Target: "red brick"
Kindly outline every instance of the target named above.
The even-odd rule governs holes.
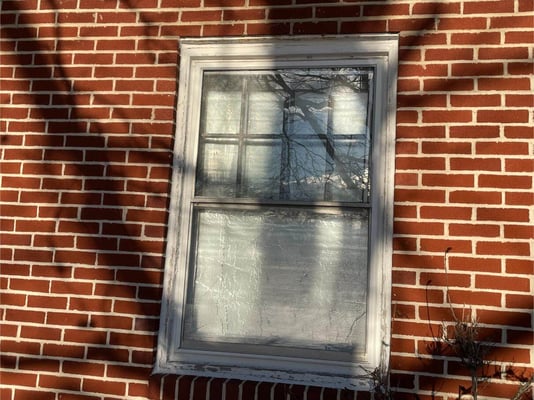
[[[155,344],[155,336],[147,334],[139,334],[119,333],[111,332],[110,337],[110,345],[127,346],[130,348],[141,348],[152,349]]]
[[[498,1],[491,1],[479,2],[475,1],[471,2],[465,2],[463,10],[464,14],[474,14],[497,13],[514,13],[514,0],[500,0]]]
[[[422,152],[425,154],[470,154],[471,152],[472,144],[469,142],[454,142],[426,141],[422,143]]]
[[[19,369],[24,370],[42,371],[51,372],[59,372],[60,361],[56,360],[46,359],[39,359],[24,357],[19,357]]]
[[[96,255],[94,252],[90,252],[63,250],[55,250],[54,261],[60,263],[86,264],[90,264],[91,265],[95,263],[96,259]]]
[[[530,80],[527,78],[511,78],[507,77],[503,78],[491,77],[493,78],[478,78],[478,86],[479,90],[490,91],[500,91],[504,90],[508,91],[513,90],[530,90]]]
[[[39,189],[41,182],[41,178],[26,178],[19,176],[3,176],[2,179],[2,187],[5,188],[28,189]]]
[[[480,60],[487,60],[504,59],[508,60],[519,59],[528,59],[528,47],[490,47],[488,48],[480,48],[478,51],[478,56]]]
[[[118,239],[100,236],[78,236],[76,239],[77,242],[76,247],[82,250],[117,250]]]
[[[443,18],[440,18],[438,22],[438,30],[456,30],[454,31],[462,30],[477,30],[482,31],[486,29],[486,17],[474,17],[470,18],[466,17],[458,18],[460,17],[447,17]]]
[[[51,292],[58,294],[71,294],[88,295],[92,294],[93,288],[93,284],[91,283],[80,282],[57,280],[53,280],[51,287]]]
[[[532,94],[520,95],[516,95],[508,94],[510,95],[506,95],[505,102],[507,107],[531,107],[534,103],[534,95]]]
[[[449,235],[452,236],[485,237],[498,237],[500,234],[500,229],[499,225],[481,224],[449,224]]]
[[[105,299],[87,298],[71,297],[69,305],[70,310],[86,311],[103,312],[103,313],[112,311],[111,310],[112,301]]]
[[[477,208],[477,220],[494,221],[504,221],[525,222],[529,222],[529,209],[499,208]]]
[[[396,170],[445,170],[445,157],[397,157],[396,162]]]
[[[393,254],[393,263],[394,267],[403,268],[425,268],[434,269],[443,267],[443,257],[441,256],[430,255],[408,254]]]
[[[534,336],[531,330],[513,330],[509,329],[507,332],[507,344],[520,344],[534,346]]]
[[[482,110],[478,111],[477,116],[477,122],[495,122],[504,123],[508,122],[519,123],[527,123],[529,120],[529,114],[528,110],[524,109],[510,109],[506,110]],[[516,89],[519,90],[528,90],[530,84],[525,81],[524,87],[528,89]],[[498,87],[500,85],[497,85],[490,90],[499,90]],[[509,87],[505,90],[513,90],[513,87]],[[488,85],[489,88],[492,85]]]
[[[445,190],[436,190],[414,189],[396,189],[394,194],[395,198],[395,202],[412,202],[435,203],[442,203],[445,199]]]
[[[464,125],[459,125],[449,127],[450,137],[453,138],[498,138],[500,135],[500,129],[499,125],[486,125],[482,126]]]
[[[100,208],[86,207],[81,210],[81,220],[98,220],[100,221],[105,220],[122,220],[122,216],[123,210],[116,208]]]
[[[53,250],[40,250],[20,249],[16,248],[14,254],[14,260],[19,261],[49,262],[52,261],[53,254]]]
[[[410,64],[404,63],[399,65],[398,73],[400,77],[412,77],[416,76],[425,77],[444,77],[448,76],[448,68],[446,64],[434,64],[422,65],[418,63],[416,64]]]
[[[340,5],[335,5],[333,6],[317,6],[315,10],[315,16],[318,18],[335,18],[352,17],[356,17],[360,15],[360,6],[344,5],[346,6]]]
[[[513,256],[523,256],[527,257],[531,256],[530,251],[530,247],[528,243],[510,242],[496,242],[494,241],[490,242],[478,241],[476,248],[476,253],[480,255],[490,255]]]
[[[485,306],[500,307],[501,305],[501,293],[497,292],[476,291],[468,290],[458,290],[452,289],[448,292],[452,302],[456,304],[464,304]]]
[[[457,123],[468,122],[472,121],[473,117],[472,111],[464,110],[424,110],[422,114],[423,114],[423,123]]]
[[[9,348],[10,353],[40,355],[40,348],[41,344],[37,342],[32,342],[16,340],[9,340],[3,337],[2,341],[2,345],[3,349]],[[3,381],[3,375],[2,377],[2,383],[4,384],[7,383]]]
[[[405,126],[401,125],[397,125],[397,136],[399,139],[404,138],[419,138],[423,137],[430,138],[445,138],[445,127],[441,126],[424,126],[420,127],[409,125]]]
[[[509,308],[522,309],[526,309],[530,310],[534,308],[534,297],[530,295],[506,294],[506,306]]]
[[[532,41],[532,37],[531,39],[532,33],[529,31],[511,31],[509,32],[505,32],[505,38],[504,42],[507,44],[511,43],[515,44],[522,43],[526,43],[530,44]]]
[[[160,304],[155,302],[126,301],[120,300],[115,300],[114,304],[113,311],[119,313],[124,313],[136,315],[153,316],[159,315],[160,311]]]
[[[55,312],[49,311],[47,313],[47,317],[46,321],[48,325],[78,326],[87,326],[88,319],[88,315],[86,314],[67,312]]]
[[[440,324],[433,324],[429,322],[414,322],[408,321],[392,320],[392,330],[395,334],[409,336],[413,337],[415,331],[417,334],[417,336],[424,337],[432,337],[432,332],[438,332],[441,327]]]
[[[101,393],[114,395],[119,396],[124,396],[126,392],[126,384],[123,382],[106,381],[104,385],[101,380],[95,380],[85,378],[87,379],[83,379],[82,390],[93,393]]]
[[[105,364],[89,362],[79,362],[64,360],[62,367],[62,372],[69,374],[83,375],[100,376],[104,376]]]
[[[500,311],[480,309],[481,310],[477,310],[477,319],[481,324],[508,325],[515,327],[531,327],[531,316],[529,312]],[[530,363],[529,356],[529,349],[522,349],[528,351],[523,352],[516,348],[512,349],[508,349],[510,356],[509,361]],[[492,351],[494,357],[496,352]],[[517,354],[516,351],[520,351]],[[496,360],[499,358],[493,358]]]
[[[94,360],[108,361],[108,363],[110,359],[109,350],[105,347],[100,346],[96,347],[89,346],[87,350],[87,359]],[[117,362],[130,363],[131,361],[130,355],[128,349],[123,349],[113,348],[113,361]]]
[[[473,60],[474,52],[473,48],[445,48],[447,49],[439,48],[429,48],[424,53],[424,57],[426,61],[430,61],[461,60]]]
[[[424,95],[405,95],[399,94],[397,97],[397,104],[399,108],[408,107],[445,107],[447,104],[447,99],[446,95],[442,94]]]
[[[462,207],[440,206],[421,206],[420,213],[420,218],[435,219],[450,219],[469,220],[471,219],[472,211],[471,207]]]
[[[82,187],[82,179],[54,178],[43,178],[42,189],[66,190],[70,189],[71,190],[80,190]]]
[[[415,142],[404,141],[400,141],[396,143],[396,154],[417,154],[418,152],[418,144]]]
[[[512,259],[506,259],[506,272],[516,274],[525,274],[529,275],[534,273],[534,260]]]
[[[434,18],[429,18],[426,17],[422,18],[404,18],[396,19],[392,18],[388,20],[388,31],[426,31],[435,29],[436,21]]]
[[[511,142],[513,141],[503,142],[491,141],[485,142],[481,142],[476,143],[475,149],[477,154],[488,154],[505,155],[503,154],[512,155],[527,155],[529,150],[528,142],[523,141],[519,141]]]
[[[31,373],[23,373],[19,371],[16,372],[2,371],[1,375],[1,380],[3,385],[19,386],[24,386],[35,387],[37,382],[37,374]]]
[[[474,176],[471,174],[456,174],[448,173],[444,174],[434,173],[424,173],[422,176],[422,182],[423,186],[427,186],[458,187],[473,187],[474,183]]]
[[[74,269],[74,278],[80,279],[103,280],[109,280],[113,281],[115,278],[115,271],[110,268],[79,267]],[[100,254],[98,257],[100,258]]]
[[[11,246],[26,246],[31,245],[32,241],[32,235],[26,234],[11,234],[3,233],[1,236],[1,241],[4,246],[10,245]]]
[[[394,230],[395,234],[405,234],[428,235],[443,235],[444,231],[444,224],[440,222],[440,223],[423,222],[403,221],[396,221],[394,224]]]
[[[107,369],[106,376],[112,378],[114,377],[123,379],[140,380],[144,381],[148,380],[151,370],[150,368],[139,367],[129,366],[128,367],[113,365],[109,365]]]
[[[479,176],[478,183],[479,187],[494,188],[503,188],[526,189],[530,189],[532,186],[532,178],[528,176],[516,175],[490,175],[484,174]]]
[[[218,10],[206,10],[200,11],[194,10],[196,11],[182,11],[180,20],[183,22],[189,22],[210,21],[220,21],[222,16],[222,11]]]
[[[64,390],[80,391],[81,378],[64,377],[57,374],[53,375],[39,374],[39,386],[41,387],[54,389],[60,387]]]
[[[293,28],[293,34],[333,34],[337,33],[337,21],[321,21],[319,22],[306,22],[294,23]]]
[[[534,228],[530,225],[506,225],[504,228],[504,237],[510,239],[530,239],[530,240],[534,239]]]
[[[511,28],[517,29],[522,27],[527,28],[532,28],[532,20],[531,16],[525,15],[519,13],[513,16],[492,16],[490,20],[490,29]]]
[[[38,308],[62,309],[66,309],[67,305],[67,297],[53,296],[28,296],[27,307]]]
[[[119,329],[131,330],[133,325],[133,319],[129,317],[114,316],[102,315],[92,315],[90,323],[93,328]],[[114,298],[115,296],[114,292],[113,294]]]
[[[500,32],[495,32],[486,31],[482,32],[478,32],[474,33],[469,32],[451,33],[451,44],[470,44],[474,45],[489,44],[500,44],[501,38]]]
[[[471,240],[459,240],[449,239],[445,240],[439,239],[423,239],[423,237],[420,241],[420,250],[430,252],[442,252],[448,248],[452,248],[456,251],[462,253],[471,253],[472,249],[472,245]]]
[[[415,79],[402,78],[397,81],[397,87],[400,93],[401,92],[405,92],[418,91],[420,90],[421,84],[420,80],[416,79]]]
[[[534,194],[529,192],[523,192],[525,193],[517,192],[507,192],[509,193],[505,193],[505,204],[510,205],[534,205]]]
[[[501,160],[498,158],[450,158],[450,170],[467,171],[475,171],[479,170],[490,171],[501,171]]]
[[[26,304],[26,294],[15,293],[11,293],[7,292],[8,293],[2,293],[1,296],[2,305],[5,306],[25,306]]]
[[[364,33],[375,33],[382,32],[386,31],[386,27],[387,21],[383,20],[375,19],[377,20],[362,20],[346,22],[341,22],[340,34]]]
[[[22,326],[20,335],[22,338],[37,339],[45,341],[51,341],[49,340],[57,341],[61,340],[61,329],[56,328],[52,328],[40,326],[36,327],[32,326]]]
[[[534,129],[530,126],[506,126],[504,127],[505,137],[508,138],[522,138],[533,139],[534,137]]]
[[[390,343],[391,345],[391,351],[394,353],[414,353],[415,351],[415,342],[413,339],[399,338],[392,338]]]
[[[92,327],[88,329],[65,329],[64,338],[63,340],[66,342],[71,342],[85,344],[107,344],[107,331],[100,331],[96,330]]]
[[[450,96],[451,105],[454,107],[493,107],[501,105],[501,95],[454,95],[454,94]]]

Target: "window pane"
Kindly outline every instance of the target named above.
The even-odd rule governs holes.
[[[211,210],[203,209],[196,212],[196,251],[193,262],[195,266],[190,277],[185,314],[184,342],[213,343],[235,343],[329,351],[351,354],[361,352],[366,342],[365,332],[366,318],[368,217],[366,210],[334,214],[323,214],[304,209],[230,210]],[[270,349],[268,354],[274,354],[277,350]]]
[[[223,78],[212,75],[206,75],[203,84],[203,92],[202,96],[204,113],[201,122],[201,131],[211,134],[235,134],[239,132],[241,119],[241,100],[242,92],[240,79],[233,76],[227,76]]]
[[[201,132],[199,156],[205,158],[207,153],[216,153],[223,158],[227,151],[225,142],[216,143],[207,139],[223,135],[236,137],[236,146],[228,154],[228,164],[219,159],[218,164],[235,167],[231,174],[222,173],[225,177],[217,182],[219,194],[227,193],[228,197],[247,197],[261,199],[276,199],[306,201],[334,201],[367,202],[369,187],[368,161],[369,153],[369,85],[373,72],[372,68],[327,68],[308,70],[292,70],[217,72],[206,72],[204,78]],[[200,157],[196,195],[210,195],[212,189],[206,189],[205,176],[217,175],[214,171],[204,171],[211,165]],[[219,150],[205,150],[206,146],[220,146]]]
[[[221,142],[205,143],[202,149],[201,159],[199,161],[199,173],[197,173],[197,194],[205,196],[222,197],[234,197],[236,192],[236,181],[238,150],[238,146]]]
[[[246,147],[246,158],[244,167],[243,182],[243,196],[248,197],[275,200],[280,199],[280,174],[282,150],[281,142],[269,140],[256,140]]]
[[[260,90],[256,92],[251,88],[248,101],[248,128],[247,132],[252,135],[257,134],[270,134],[279,135],[283,132],[284,104],[284,97],[279,93]],[[261,76],[256,78],[261,80]]]
[[[333,134],[352,135],[367,135],[368,123],[367,118],[368,92],[357,92],[345,87],[341,87],[335,89],[332,99],[332,128]]]

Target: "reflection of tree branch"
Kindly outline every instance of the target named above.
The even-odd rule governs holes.
[[[320,125],[311,109],[311,103],[297,97],[294,90],[286,83],[280,73],[276,73],[274,78],[279,85],[294,99],[294,103],[302,112],[307,123],[308,122],[324,146],[327,154],[333,159],[338,169],[338,173],[349,189],[353,190],[357,190],[358,188],[354,181],[352,180],[349,172],[346,167],[345,163],[336,154],[334,146],[330,138],[325,134],[321,132],[322,130]],[[286,137],[288,141],[290,140],[286,133]]]

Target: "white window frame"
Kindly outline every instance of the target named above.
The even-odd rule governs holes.
[[[395,128],[398,34],[309,37],[188,38],[180,40],[180,71],[175,146],[163,296],[155,373],[205,376],[357,389],[369,387],[369,371],[387,365],[389,358],[390,326],[392,230]],[[371,66],[375,68],[375,97],[371,153],[372,211],[370,220],[367,346],[365,358],[347,362],[186,349],[181,346],[180,331],[185,297],[192,217],[191,199],[194,191],[195,172],[203,72],[209,70],[251,70],[255,68],[306,68],[316,66]]]

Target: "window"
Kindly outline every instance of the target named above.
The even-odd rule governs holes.
[[[395,92],[397,35],[373,36],[195,39],[182,39],[175,159],[162,314],[156,371],[160,372],[354,388],[366,383],[362,376],[388,358],[389,326],[391,237]]]

